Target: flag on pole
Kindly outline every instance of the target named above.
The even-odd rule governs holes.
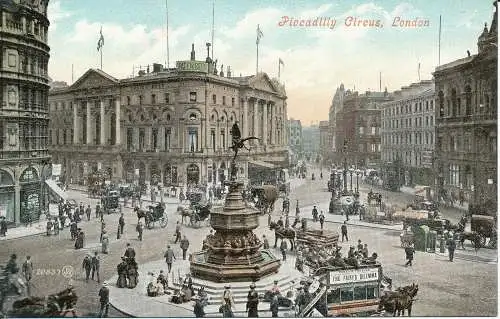
[[[102,46],[103,48],[104,42],[104,38],[102,32],[102,26],[100,32],[100,37],[97,44],[97,51],[101,50]]]
[[[258,25],[257,28],[257,37],[256,44],[259,44],[260,43],[260,39],[264,36],[262,30],[260,29],[260,25]]]
[[[282,59],[280,57],[279,59],[279,64],[284,66],[284,63]]]

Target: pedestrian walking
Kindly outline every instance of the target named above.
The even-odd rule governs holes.
[[[125,223],[124,218],[124,214],[122,213],[119,219],[119,229],[120,235],[123,235]]]
[[[286,252],[288,248],[288,246],[286,240],[283,239],[281,242],[280,246],[280,250],[282,254],[283,260],[284,261],[286,261]]]
[[[124,257],[129,258],[135,258],[136,254],[135,250],[131,247],[130,243],[127,243],[126,246],[127,246],[126,250],[124,254]]]
[[[180,242],[180,247],[182,250],[183,261],[184,260],[186,260],[186,254],[189,247],[189,241],[186,236],[185,234]]]
[[[8,276],[9,284],[14,286],[18,295],[22,295],[22,286],[21,281],[18,274],[19,274],[19,268],[17,264],[17,255],[12,253],[11,257],[6,266],[5,269],[7,272]]]
[[[348,240],[347,224],[345,220],[341,227],[342,241],[343,242],[344,242],[344,238],[345,238],[347,242]]]
[[[312,210],[312,212],[313,222],[317,222],[318,220],[318,211],[316,206],[314,206]]]
[[[107,283],[103,283],[102,287],[100,289],[98,294],[100,301],[100,307],[99,316],[100,318],[104,317],[108,317],[109,307],[109,288],[107,287]]]
[[[322,210],[319,216],[320,227],[322,231],[323,230],[325,219],[325,217],[323,212]]]
[[[104,254],[108,254],[109,242],[109,237],[106,231],[104,231],[102,238],[102,253]]]
[[[181,189],[179,196],[179,200],[182,205],[183,201],[184,203],[185,197],[183,190]]]
[[[143,225],[141,221],[139,221],[136,227],[136,229],[138,233],[138,240],[141,241],[142,241],[143,237],[143,229],[144,229]]]
[[[87,216],[87,220],[90,221],[91,217],[91,208],[89,204],[88,206],[85,211],[85,212]]]
[[[456,249],[456,243],[453,237],[452,237],[448,239],[447,245],[449,257],[449,261],[452,262],[453,262],[455,249]]]
[[[97,220],[100,216],[100,214],[101,208],[99,204],[97,204],[95,208],[95,216]]]
[[[6,218],[3,216],[2,215],[0,222],[0,236],[2,237],[6,237],[7,229],[7,225]]]
[[[104,232],[106,227],[106,223],[103,221],[101,221],[101,231],[100,238],[100,242],[102,242],[102,240],[103,232]]]
[[[83,259],[82,268],[85,272],[86,283],[87,281],[88,283],[92,268],[92,257],[91,255],[87,253]]]
[[[278,294],[274,294],[270,303],[270,308],[272,315],[272,317],[278,317],[279,305],[279,303]]]
[[[92,268],[91,277],[93,281],[94,279],[95,274],[97,277],[97,282],[100,283],[100,277],[99,273],[100,265],[100,258],[98,255],[98,251],[94,252],[94,255],[91,260]]]
[[[169,246],[167,246],[167,249],[164,255],[164,257],[168,267],[168,273],[171,273],[172,265],[174,259],[175,261],[176,257],[172,249],[169,244]]]
[[[269,249],[270,247],[267,237],[264,234],[263,236],[263,249]]]
[[[405,248],[405,252],[407,261],[405,265],[405,267],[410,266],[412,266],[412,262],[414,258],[415,250],[413,244],[410,244],[409,246]]]
[[[175,232],[175,236],[176,236],[174,244],[175,243],[176,243],[181,240],[181,226],[179,221],[177,221]]]
[[[230,285],[226,285],[222,297],[222,304],[220,309],[223,315],[223,317],[234,317],[233,309],[235,306],[234,298],[233,295],[231,291],[231,287]]]
[[[249,317],[251,318],[258,317],[258,308],[259,298],[258,294],[255,289],[256,287],[255,283],[250,284],[250,290],[248,293],[247,298],[246,309]]]
[[[25,261],[22,266],[22,272],[25,279],[28,284],[31,280],[33,275],[33,264],[30,256],[27,256]]]

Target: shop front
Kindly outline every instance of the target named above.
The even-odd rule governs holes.
[[[377,311],[379,300],[379,296],[381,277],[381,265],[372,265],[371,267],[352,269],[346,269],[330,271],[328,281],[327,300],[328,316],[351,315],[365,315]]]
[[[7,222],[15,222],[15,183],[12,177],[9,173],[4,170],[0,170],[0,216],[5,217]]]
[[[187,183],[189,185],[198,185],[200,182],[200,170],[198,165],[194,164],[189,164],[187,167],[186,171]]]
[[[35,221],[39,220],[41,212],[41,184],[40,179],[36,171],[33,167],[29,167],[22,173],[19,181],[20,183],[20,222],[24,224]]]

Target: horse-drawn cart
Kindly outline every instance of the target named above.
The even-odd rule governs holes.
[[[20,300],[16,300],[12,305],[12,309],[8,314],[9,317],[53,317],[65,317],[68,312],[72,313],[73,317],[77,317],[75,309],[78,298],[72,287],[70,287],[56,294],[51,294],[45,298],[39,297],[28,297]]]
[[[108,190],[101,198],[101,204],[103,209],[105,213],[109,214],[113,212],[117,212],[120,210],[119,199],[119,195],[118,191],[112,190]]]
[[[168,222],[168,218],[166,214],[165,213],[165,205],[160,203],[155,206],[153,205],[148,206],[149,210],[149,212],[146,217],[145,220],[146,227],[151,230],[154,226],[155,222],[159,222],[161,228],[165,228],[167,226]]]
[[[497,237],[496,222],[494,217],[485,215],[471,215],[471,231],[475,233],[479,236],[481,246],[485,248],[488,237],[490,240],[490,246],[495,249],[497,245],[496,241]]]

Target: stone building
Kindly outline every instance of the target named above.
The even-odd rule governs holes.
[[[437,94],[436,119],[436,160],[435,165],[437,180],[436,190],[447,197],[453,194],[456,200],[461,189],[470,204],[477,205],[487,204],[493,208],[489,213],[496,211],[497,201],[497,84],[498,53],[497,20],[498,8],[497,7],[490,29],[485,26],[478,39],[478,53],[457,60],[437,67],[434,73]]]
[[[339,160],[336,153],[336,147],[335,143],[336,139],[336,117],[338,112],[342,110],[343,106],[343,101],[345,96],[351,92],[348,90],[346,91],[342,83],[336,90],[331,105],[329,109],[329,143],[331,152],[328,154],[330,162],[335,162]]]
[[[223,66],[217,72],[217,64],[208,56],[205,61],[196,61],[193,48],[190,61],[178,61],[175,69],[164,70],[160,64],[154,64],[151,72],[140,71],[138,76],[126,79],[117,79],[100,70],[90,69],[69,87],[51,90],[49,98],[51,122],[50,131],[50,149],[54,163],[62,164],[65,177],[71,182],[84,184],[89,173],[99,170],[107,171],[112,180],[138,181],[142,183],[162,183],[166,185],[218,183],[228,178],[228,170],[232,154],[229,149],[231,142],[230,130],[234,122],[238,122],[243,137],[252,135],[261,139],[250,144],[250,151],[241,150],[239,159],[246,165],[240,165],[242,174],[246,176],[248,170],[247,161],[282,166],[288,166],[288,135],[286,130],[287,108],[284,88],[276,81],[271,79],[264,73],[243,77],[233,77],[228,66],[226,73]]]
[[[392,100],[392,96],[386,91],[384,92],[372,92],[368,91],[364,94],[360,94],[356,91],[345,95],[343,99],[343,109],[336,114],[335,137],[337,156],[337,164],[340,164],[345,155],[348,165],[354,165],[359,168],[370,167],[379,167],[381,158],[381,104]]]
[[[329,121],[320,121],[319,126],[319,144],[320,154],[322,158],[323,163],[327,163],[326,162],[331,152],[330,136]]]
[[[294,160],[293,162],[296,162],[302,154],[303,139],[302,132],[302,125],[300,120],[296,120],[292,118],[289,121],[289,146],[291,154]]]
[[[49,59],[49,47],[47,43],[49,23],[47,16],[48,1],[44,0],[34,2],[7,0],[2,0],[0,4],[0,126],[0,215],[6,216],[7,221],[17,224],[37,220],[41,212],[47,208],[44,183],[44,179],[50,175],[50,157],[47,146],[49,121],[47,64]]]
[[[382,163],[386,165],[385,173],[392,173],[399,185],[434,185],[434,174],[432,160],[434,156],[435,127],[434,108],[435,104],[434,81],[426,80],[403,87],[398,91],[394,92],[394,100],[381,104],[382,119],[381,146]],[[389,179],[384,177],[384,181]]]
[[[320,132],[318,124],[313,124],[309,126],[303,127],[302,132],[302,149],[304,156],[306,160],[315,161],[320,153]]]

